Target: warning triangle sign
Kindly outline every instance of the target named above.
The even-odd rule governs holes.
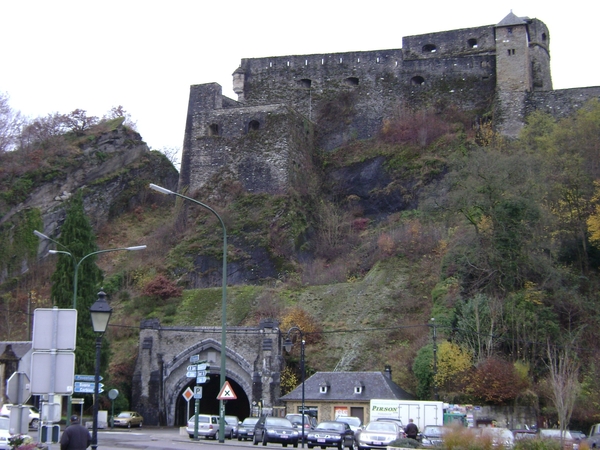
[[[227,381],[226,380],[218,396],[217,397],[218,400],[233,400],[237,399],[237,397],[234,392],[229,382]]]

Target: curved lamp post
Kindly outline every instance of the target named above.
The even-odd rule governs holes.
[[[112,313],[112,309],[106,300],[106,294],[101,290],[98,294],[98,299],[90,308],[90,313],[94,332],[97,333],[96,342],[95,380],[94,395],[92,441],[91,448],[95,450],[98,445],[98,418],[99,404],[98,400],[99,393],[100,371],[100,363],[102,339],[108,325]]]
[[[110,252],[119,251],[137,251],[146,249],[146,245],[101,250],[90,253],[77,260],[67,247],[55,240],[36,230],[32,231],[38,238],[50,241],[67,250],[64,251],[60,250],[49,250],[49,254],[64,254],[70,256],[73,262],[73,284],[72,307],[73,309],[77,309],[77,295],[78,271],[81,264],[85,259],[93,255]],[[69,400],[67,403],[67,417],[70,417],[71,413],[71,402],[70,400],[71,396],[69,396]]]
[[[301,349],[300,357],[301,371],[301,407],[302,427],[301,442],[302,448],[304,448],[305,436],[305,365],[305,341],[303,332],[299,327],[295,326],[288,330],[283,346],[288,353],[292,350],[293,343],[290,336],[296,332],[300,337]]]
[[[227,267],[227,236],[225,224],[217,212],[212,208],[202,202],[154,184],[149,184],[150,188],[164,194],[177,196],[190,201],[199,205],[213,213],[219,221],[223,230],[223,248],[222,289],[222,311],[221,350],[220,373],[220,388],[222,389],[226,381],[226,307]],[[224,426],[225,422],[224,417],[224,405],[223,400],[219,400],[219,414],[220,418],[219,433],[219,442],[224,444],[224,438],[225,430]]]

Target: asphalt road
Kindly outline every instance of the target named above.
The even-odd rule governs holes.
[[[249,450],[253,449],[252,441],[242,441],[226,439],[224,443],[220,443],[216,440],[201,438],[197,441],[194,441],[188,437],[187,433],[181,435],[179,428],[167,427],[150,427],[146,426],[141,429],[110,429],[98,431],[98,450],[105,450],[144,449],[163,450],[216,450],[226,448],[232,449],[236,447],[241,450],[245,447]],[[49,450],[60,450],[60,444],[55,444],[49,446]],[[278,444],[273,444],[268,446],[278,449],[283,447]]]

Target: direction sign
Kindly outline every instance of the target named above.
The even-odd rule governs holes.
[[[95,392],[95,387],[75,387],[74,392],[77,393],[89,393],[94,394]],[[100,393],[104,392],[101,386],[100,388],[99,386],[98,393]]]
[[[209,377],[207,376],[200,376],[202,377],[197,377],[196,382],[198,384],[207,383],[205,382],[209,381]]]
[[[78,374],[74,375],[74,381],[91,382],[95,382],[95,375],[86,375]],[[103,377],[101,376],[99,376],[99,381],[103,381]]]
[[[75,388],[92,388],[92,390],[95,386],[95,383],[91,382],[75,382]],[[103,383],[99,383],[99,388],[101,388],[105,385]]]
[[[186,374],[187,377],[190,378],[195,378],[197,375],[195,371],[188,371]]]

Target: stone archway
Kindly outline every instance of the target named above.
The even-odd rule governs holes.
[[[207,361],[209,380],[206,384],[206,394],[200,402],[200,411],[212,412],[220,386],[221,327],[162,327],[157,319],[152,319],[141,323],[140,342],[133,383],[133,407],[143,415],[148,425],[181,425],[185,422],[186,406],[182,394],[187,387],[195,384],[195,380],[187,377],[187,368],[192,357]],[[226,376],[238,398],[225,405],[226,414],[246,417],[257,402],[261,401],[264,410],[278,403],[280,372],[282,366],[281,337],[277,322],[270,320],[262,320],[258,327],[227,327]]]

